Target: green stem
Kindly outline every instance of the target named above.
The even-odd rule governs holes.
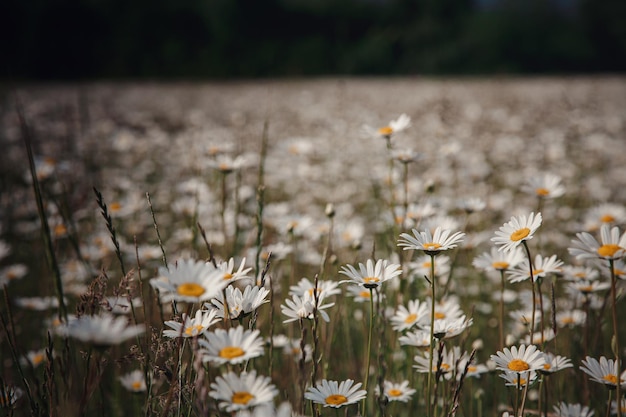
[[[367,354],[365,374],[363,389],[367,392],[368,385],[370,364],[371,352],[371,346],[373,330],[374,313],[373,292],[373,288],[369,288],[370,294],[370,318],[368,340]],[[365,397],[362,402],[362,415],[365,417],[366,415],[366,403],[367,397]]]
[[[533,337],[535,321],[536,301],[535,286],[533,269],[532,260],[531,254],[528,246],[525,240],[522,243],[525,249],[527,255],[529,266],[530,278],[532,290],[532,305],[531,322],[529,328],[529,344],[532,345],[533,343]]]
[[[609,265],[611,277],[611,290],[612,306],[613,334],[614,332],[612,343],[613,352],[615,356],[617,373],[616,395],[617,407],[617,417],[622,417],[621,408],[621,382],[620,378],[621,370],[621,354],[619,342],[617,310],[616,301],[617,296],[616,293],[616,278],[614,264],[614,260],[609,258]],[[609,402],[609,408],[610,406],[610,400]]]
[[[435,294],[435,255],[430,253],[431,263],[431,275],[430,279],[431,289],[431,306],[430,329],[430,340],[429,363],[429,367],[427,387],[427,396],[428,416],[432,416],[433,412],[433,405],[431,400],[432,396],[431,394],[432,384],[433,365],[434,347],[434,332],[435,310],[436,299]]]

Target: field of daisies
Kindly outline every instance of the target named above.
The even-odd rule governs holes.
[[[626,416],[626,284],[626,79],[604,78],[482,79],[333,79],[215,83],[38,85],[3,91],[0,123],[0,416],[298,416],[463,417],[546,416]]]

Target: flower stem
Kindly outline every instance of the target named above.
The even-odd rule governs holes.
[[[532,291],[532,305],[531,322],[529,328],[529,344],[533,345],[533,335],[535,323],[536,301],[535,286],[532,259],[529,248],[525,240],[522,242],[526,252],[528,260],[530,276]]]
[[[616,299],[616,278],[614,264],[614,260],[609,258],[609,265],[611,277],[611,288],[612,308],[613,330],[613,337],[612,344],[613,352],[615,356],[617,373],[616,393],[617,409],[617,417],[621,417],[621,381],[620,377],[621,371],[621,354],[619,342]],[[610,401],[609,406],[610,408]]]
[[[433,415],[433,405],[431,400],[432,396],[431,394],[432,384],[433,365],[434,345],[434,332],[435,310],[436,297],[435,296],[435,255],[431,254],[430,256],[431,260],[431,275],[430,279],[431,289],[431,300],[430,335],[429,368],[427,386],[427,397],[428,415],[429,417]]]
[[[363,389],[367,392],[368,385],[370,365],[371,353],[371,348],[373,329],[374,313],[373,292],[373,288],[369,288],[370,294],[370,318],[368,339],[367,356],[365,374]],[[362,402],[362,415],[366,417],[366,403],[367,397],[365,397]]]

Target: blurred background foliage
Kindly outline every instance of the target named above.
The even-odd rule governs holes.
[[[291,77],[322,75],[381,75],[589,73],[626,71],[626,1],[622,0],[131,0],[21,0],[2,2],[0,9],[4,22],[0,27],[0,41],[3,53],[0,75],[3,79],[33,80],[114,78],[200,78]]]

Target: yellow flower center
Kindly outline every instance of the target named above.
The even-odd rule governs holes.
[[[232,403],[237,404],[247,405],[251,400],[255,398],[251,393],[243,391],[243,392],[234,392],[231,399]]]
[[[339,394],[335,394],[328,396],[325,400],[326,404],[338,406],[347,402],[347,397],[344,396]]]
[[[441,246],[439,243],[433,242],[429,242],[431,243],[424,243],[423,246],[424,250],[436,250],[442,247]]]
[[[387,394],[389,395],[387,396],[396,397],[400,396],[404,393],[400,390],[396,389],[390,389]]]
[[[511,371],[518,372],[526,371],[530,368],[529,367],[528,363],[520,359],[513,359],[513,360],[509,362],[508,367]]]
[[[444,319],[446,318],[446,314],[441,312],[435,312],[435,318],[438,319]]]
[[[366,284],[379,282],[380,281],[379,278],[375,277],[367,277],[363,279]]]
[[[54,232],[55,236],[61,236],[66,234],[67,233],[67,229],[65,225],[61,224],[54,226]]]
[[[509,265],[509,263],[504,261],[497,261],[492,263],[492,267],[497,270],[503,270],[508,269]]]
[[[518,378],[517,381],[519,381],[519,385],[521,386],[525,386],[527,382],[525,378]]]
[[[616,268],[614,268],[614,272],[616,276],[620,276],[626,274],[626,271]]]
[[[580,291],[584,293],[592,292],[593,290],[593,286],[591,285],[586,285],[588,286],[583,286],[579,287],[579,291]]]
[[[442,363],[441,366],[442,371],[446,372],[447,371],[450,369],[450,365],[446,363]]]
[[[115,212],[119,211],[122,207],[122,205],[118,202],[114,202],[109,205],[109,210],[113,212]]]
[[[422,265],[423,268],[430,268],[431,266],[431,262],[427,261],[428,262],[423,262]]]
[[[307,290],[308,294],[312,297],[313,297],[315,292],[318,294],[320,294],[322,293],[322,289],[321,288],[317,288],[317,291],[313,288],[311,288]]]
[[[33,356],[31,361],[34,366],[36,366],[43,362],[45,356],[41,353],[39,353]]]
[[[551,369],[552,368],[551,364],[547,363],[546,362],[543,366],[543,369],[547,371]]]
[[[619,245],[615,244],[605,244],[607,245],[602,245],[597,251],[600,256],[603,257],[612,257],[621,249],[622,249]]]
[[[132,390],[137,391],[141,389],[142,387],[142,383],[139,381],[133,381],[131,385]]]
[[[410,314],[405,318],[404,323],[409,324],[413,323],[417,319],[417,315],[415,314]]]
[[[393,128],[389,127],[391,126],[386,126],[378,129],[378,133],[381,135],[386,136],[390,136],[393,132]]]
[[[229,346],[220,350],[219,355],[221,358],[228,359],[228,360],[243,356],[245,354],[244,350],[239,347],[235,346]]]
[[[371,295],[369,291],[362,291],[359,293],[359,297],[360,296],[364,298],[370,298]]]
[[[229,280],[234,276],[230,273],[226,272],[225,274],[224,272],[223,279],[225,280]]]
[[[200,285],[196,283],[183,283],[177,287],[177,293],[182,296],[198,297],[202,295],[206,290]]]
[[[548,189],[544,188],[537,188],[535,191],[538,196],[546,196],[550,193]]]
[[[561,323],[565,325],[566,324],[573,324],[575,322],[573,317],[569,316],[568,316],[561,318]]]
[[[616,385],[617,385],[617,376],[614,374],[609,374],[605,376],[604,375],[603,380],[604,380],[611,384]]]
[[[600,221],[604,223],[611,223],[615,221],[616,220],[615,217],[609,214],[606,214],[600,217]]]
[[[477,371],[477,367],[471,365],[467,367],[467,371],[470,372],[475,372]]]
[[[535,276],[544,272],[544,270],[542,269],[536,269],[538,270],[533,270],[533,275]]]
[[[525,228],[520,229],[515,231],[510,235],[510,239],[513,241],[520,241],[527,237],[530,233],[530,229],[525,227]]]
[[[194,325],[196,326],[191,326],[186,328],[185,330],[185,334],[189,336],[191,336],[195,334],[197,334],[203,331],[203,326],[199,325]]]

